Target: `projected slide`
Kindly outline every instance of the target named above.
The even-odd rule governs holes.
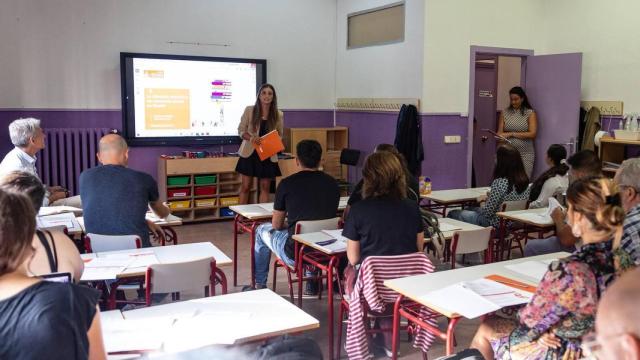
[[[135,136],[140,138],[153,137],[225,136],[237,135],[237,128],[245,107],[254,103],[256,95],[256,65],[252,63],[212,62],[165,59],[133,58],[133,84],[135,116]]]

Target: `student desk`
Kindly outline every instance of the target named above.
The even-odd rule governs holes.
[[[237,287],[237,273],[238,235],[241,231],[249,233],[251,244],[250,250],[251,268],[251,285],[255,288],[255,281],[254,277],[255,269],[254,254],[255,230],[259,224],[270,221],[273,213],[273,203],[264,203],[260,204],[234,205],[228,208],[235,213],[233,228],[233,239],[234,243],[233,250],[233,285]],[[346,208],[348,197],[341,197],[339,201],[338,212],[342,212]]]
[[[551,217],[546,215],[547,207],[544,208],[502,212],[498,212],[497,215],[500,219],[499,234],[499,259],[503,260],[505,241],[507,230],[508,222],[520,224],[521,226],[510,232],[518,242],[522,239],[527,239],[529,233],[538,232],[538,238],[542,238],[544,233],[555,229],[555,225]],[[510,258],[511,248],[511,243],[506,251],[508,251],[507,258]]]
[[[428,293],[462,281],[469,281],[495,274],[536,286],[540,282],[532,277],[526,276],[504,267],[528,261],[558,259],[571,254],[564,252],[556,253],[487,264],[449,270],[385,281],[384,285],[399,293],[394,310],[394,323],[399,323],[399,303],[406,298],[427,307],[435,312],[449,318],[449,323],[446,332],[437,336],[446,341],[446,355],[453,354],[453,337],[455,326],[461,318],[453,309],[439,308],[430,304],[428,298],[424,298]]]
[[[233,345],[262,340],[282,335],[319,328],[319,321],[268,289],[222,295],[160,305],[121,312],[117,310],[101,313],[102,329],[106,350],[110,354],[153,352],[174,352],[190,350],[212,345]]]
[[[164,229],[168,229],[173,239],[170,239],[166,242],[177,244],[177,236],[175,232],[172,227],[175,226],[181,226],[183,223],[181,218],[174,215],[170,214],[165,218],[158,218],[155,214],[151,212],[147,212],[145,216],[146,220],[148,220],[160,226]],[[76,235],[80,235],[85,232],[84,220],[82,216],[76,218],[82,229],[78,232],[67,232],[70,234]],[[165,238],[167,235],[165,232]]]
[[[146,248],[133,249],[83,254],[81,256],[84,261],[87,262],[96,257],[105,257],[112,256],[116,254],[125,254],[132,255],[153,253],[160,264],[183,262],[196,260],[212,256],[215,260],[217,269],[221,266],[230,264],[233,261],[225,254],[210,242],[200,242],[198,243],[182,244],[166,246],[157,246]],[[111,284],[112,290],[114,290],[124,282],[133,278],[145,277],[147,266],[142,267],[136,267],[126,268],[115,277],[120,281],[116,281]],[[227,281],[223,272],[220,270],[217,276],[223,289],[227,290]],[[115,307],[115,290],[111,292],[112,296],[109,307],[111,308]],[[83,281],[82,276],[80,281]]]
[[[337,250],[316,244],[320,242],[334,238],[323,232],[313,232],[315,233],[295,234],[292,238],[300,244],[297,266],[298,278],[298,306],[302,309],[302,295],[303,279],[304,275],[303,270],[303,265],[305,261],[314,265],[318,268],[327,273],[327,285],[328,317],[329,347],[329,359],[333,359],[334,342],[334,296],[333,281],[334,269],[337,270],[338,262],[341,257],[346,255],[346,246]],[[307,246],[317,251],[308,253],[304,251]]]
[[[486,195],[490,188],[488,187],[480,187],[478,188],[456,189],[432,191],[430,194],[420,195],[421,200],[425,198],[428,202],[428,206],[434,213],[437,208],[441,208],[441,212],[436,212],[446,217],[446,211],[448,207],[457,206],[463,206],[476,201],[480,197]]]

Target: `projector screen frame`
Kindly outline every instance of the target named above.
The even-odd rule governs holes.
[[[133,69],[127,69],[127,59],[140,58],[178,60],[204,61],[246,63],[254,63],[262,66],[260,72],[257,68],[256,95],[261,85],[267,83],[267,63],[266,59],[233,58],[223,57],[215,57],[188,55],[161,54],[143,53],[120,52],[121,93],[122,111],[122,125],[123,135],[129,146],[170,146],[201,147],[214,145],[237,144],[241,143],[240,137],[236,135],[230,136],[195,136],[171,137],[139,138],[135,136],[135,111],[133,93]],[[126,79],[129,74],[130,78]]]

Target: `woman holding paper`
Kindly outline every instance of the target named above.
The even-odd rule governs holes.
[[[470,345],[480,351],[486,359],[577,359],[581,357],[581,340],[583,336],[593,331],[597,304],[603,292],[615,277],[617,264],[625,264],[616,260],[620,253],[617,249],[620,241],[625,213],[620,204],[620,197],[609,180],[597,177],[589,177],[575,181],[567,190],[568,221],[575,236],[581,238],[584,245],[569,256],[552,262],[529,303],[518,311],[518,320],[490,317],[482,323]]]
[[[521,87],[517,86],[509,90],[510,102],[510,106],[501,112],[498,127],[498,135],[507,139],[520,153],[528,177],[531,178],[535,159],[534,141],[537,133],[537,117],[529,102],[526,94]]]
[[[269,84],[263,84],[260,89],[255,104],[246,108],[237,131],[243,140],[238,151],[239,157],[235,171],[241,174],[241,186],[239,200],[241,204],[247,205],[254,177],[259,179],[259,204],[268,202],[271,181],[282,173],[279,168],[277,154],[268,159],[261,160],[254,147],[260,145],[261,137],[275,130],[279,136],[283,137],[283,113],[277,108],[277,95],[274,87]]]

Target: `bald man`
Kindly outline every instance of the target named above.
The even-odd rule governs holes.
[[[607,360],[640,360],[640,312],[637,307],[640,302],[640,267],[627,272],[608,288],[599,302],[596,319],[596,342],[600,349],[597,353],[598,359]],[[583,343],[583,347],[588,347],[587,343]]]
[[[170,211],[159,199],[158,187],[156,181],[148,174],[127,168],[128,160],[128,147],[125,140],[118,134],[108,134],[101,139],[99,145],[98,160],[103,165],[83,171],[80,177],[80,192],[82,199],[84,222],[87,233],[93,233],[105,235],[137,235],[141,238],[143,247],[150,247],[149,230],[149,225],[145,219],[145,215],[149,207],[158,217],[163,218],[169,215]]]

